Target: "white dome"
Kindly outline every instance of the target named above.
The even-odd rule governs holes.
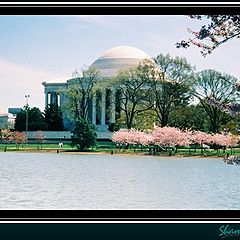
[[[146,54],[146,53],[139,49],[135,47],[129,46],[119,46],[110,49],[103,53],[103,54],[99,59],[119,58],[126,58],[143,59],[150,59],[150,56]]]
[[[146,59],[151,59],[151,57],[141,50],[137,48],[129,46],[118,46],[120,47],[115,47],[110,49],[103,53],[103,55],[96,60],[91,66],[96,68],[100,71],[100,75],[103,77],[112,77],[117,74],[119,70],[129,69],[129,68],[137,66],[140,62],[141,60]]]

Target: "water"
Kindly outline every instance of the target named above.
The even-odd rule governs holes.
[[[240,209],[240,166],[225,165],[221,159],[199,158],[170,158],[145,156],[92,155],[41,153],[18,153],[9,152],[0,154],[0,209]]]

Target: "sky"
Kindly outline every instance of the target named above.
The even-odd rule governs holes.
[[[194,20],[186,16],[176,15],[172,16],[168,15],[150,16],[146,15],[132,16],[123,15],[115,16],[106,15],[92,16],[83,15],[61,16],[0,16],[0,113],[7,113],[9,107],[23,107],[26,103],[25,95],[30,95],[29,102],[30,107],[38,107],[44,111],[44,89],[41,83],[55,78],[70,77],[76,68],[80,69],[84,66],[89,66],[106,51],[113,47],[125,45],[133,46],[142,50],[152,57],[156,57],[159,53],[175,56],[185,57],[189,63],[196,66],[196,70],[212,69],[232,75],[240,80],[240,72],[239,61],[240,57],[239,44],[240,39],[235,39],[224,45],[218,48],[211,54],[206,57],[202,56],[198,47],[193,47],[186,49],[176,49],[175,43],[184,39],[187,40],[193,36],[186,29],[198,30],[203,22]]]

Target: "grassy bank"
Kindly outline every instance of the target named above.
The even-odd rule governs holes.
[[[227,153],[230,155],[240,155],[240,148],[239,147],[231,149],[228,149],[224,151],[222,150],[205,149],[189,148],[181,148],[176,151],[178,152],[172,151],[163,151],[155,153],[156,154],[151,153],[152,155],[167,156],[185,156],[183,157],[192,156],[200,156],[207,157],[211,156],[216,157],[224,157]],[[149,149],[146,147],[132,147],[129,149],[118,149],[114,143],[105,141],[98,141],[96,147],[87,152],[94,153],[101,153],[126,154],[130,154],[149,155]],[[10,151],[21,152],[56,152],[60,149],[58,144],[25,144],[17,146],[14,144],[0,144],[0,152]],[[76,149],[71,147],[70,144],[64,144],[63,149],[62,147],[61,152],[76,152]]]

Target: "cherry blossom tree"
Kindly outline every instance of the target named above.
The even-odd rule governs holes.
[[[37,131],[35,134],[35,138],[37,142],[41,144],[41,150],[42,148],[42,144],[45,140],[45,137],[44,132],[40,131]],[[39,149],[39,144],[38,147]]]
[[[193,132],[191,136],[191,140],[193,144],[200,144],[198,145],[205,144],[209,144],[210,142],[209,143],[210,139],[210,135],[204,132],[198,131],[194,132]]]
[[[211,53],[215,49],[221,45],[235,38],[240,38],[240,15],[190,15],[189,18],[196,19],[202,21],[207,21],[207,23],[202,26],[200,30],[196,31],[189,29],[188,30],[194,37],[187,40],[183,40],[176,44],[177,48],[184,47],[182,48],[187,48],[191,45],[195,45],[201,49],[201,55],[205,56]]]
[[[127,148],[132,145],[136,145],[134,146],[140,145],[142,151],[142,146],[147,146],[152,143],[153,139],[152,135],[149,133],[148,133],[134,129],[123,129],[125,130],[120,130],[114,133],[112,137],[112,141],[116,143],[120,148],[123,147]]]
[[[153,150],[154,154],[157,151],[169,151],[169,156],[174,148],[176,153],[179,146],[189,146],[192,144],[199,144],[201,147],[201,155],[203,152],[203,144],[210,146],[215,146],[215,149],[223,148],[224,152],[227,147],[232,147],[237,146],[238,140],[234,135],[225,133],[209,134],[204,132],[198,131],[193,132],[188,130],[183,131],[177,128],[171,127],[160,127],[156,126],[152,132],[145,132],[134,129],[126,129],[120,130],[114,133],[112,137],[112,141],[116,143],[119,148],[123,147],[127,149],[130,146],[142,146],[149,146],[149,151]]]
[[[191,136],[191,140],[192,144],[197,144],[201,146],[201,155],[203,152],[203,146],[204,144],[208,145],[211,144],[211,135],[201,131],[194,131],[196,132],[192,132]],[[196,147],[195,150],[196,152]]]
[[[237,146],[237,138],[230,134],[220,133],[222,134],[215,134],[211,136],[212,145],[213,144],[218,146],[217,151],[218,149],[219,148],[223,148],[224,152],[227,146],[228,147],[232,147]]]
[[[13,137],[14,142],[15,140],[16,146],[19,150],[19,145],[25,143],[27,140],[26,134],[21,132],[14,132]]]
[[[153,132],[153,139],[155,145],[170,147],[183,146],[189,146],[190,142],[191,144],[188,134],[188,132],[181,131],[180,129],[172,127],[162,127],[164,128],[159,127],[155,127],[154,131]]]
[[[5,147],[4,151],[8,150],[7,149],[7,144],[12,142],[14,140],[14,136],[13,132],[12,132],[8,129],[2,129],[1,132],[1,140],[6,144]]]
[[[232,153],[232,148],[237,146],[239,141],[239,139],[237,138],[238,137],[231,134],[228,134],[227,139],[227,143],[229,144],[226,144],[230,147],[231,151],[231,155]]]

